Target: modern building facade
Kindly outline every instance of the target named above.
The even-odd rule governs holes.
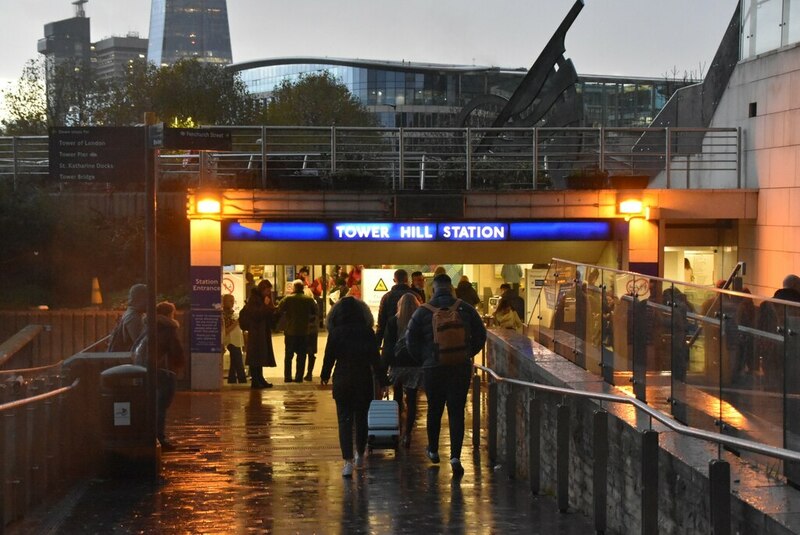
[[[758,190],[758,214],[756,219],[739,223],[739,257],[748,263],[747,283],[755,294],[772,295],[787,273],[800,273],[800,128],[800,17],[800,2],[785,0],[741,0],[741,17],[740,60],[733,73],[712,121],[712,126],[723,125],[741,127],[743,143],[742,147],[743,185]]]
[[[503,101],[509,99],[527,74],[527,70],[496,67],[305,57],[275,58],[236,64],[231,67],[239,73],[251,92],[267,100],[274,88],[284,80],[296,80],[307,74],[326,71],[342,82],[386,127],[455,127],[461,109],[477,99],[486,100],[476,111],[474,117],[493,117]],[[695,82],[690,80],[674,80],[581,75],[576,90],[583,100],[582,121],[571,126],[600,126],[619,127],[648,126],[676,89]],[[487,95],[500,98],[487,100]]]
[[[148,61],[158,66],[169,65],[183,59],[196,59],[202,62],[223,65],[231,63],[232,58],[226,0],[152,0],[151,10],[148,57]]]
[[[100,80],[109,81],[122,80],[128,70],[132,67],[134,63],[145,59],[148,51],[148,40],[140,37],[136,34],[129,34],[125,36],[112,36],[93,43],[92,47],[93,53],[93,64],[96,75]]]

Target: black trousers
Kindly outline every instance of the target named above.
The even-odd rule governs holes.
[[[446,406],[448,412],[450,439],[450,458],[459,458],[463,442],[465,426],[465,407],[471,379],[471,366],[441,366],[424,369],[424,383],[428,404],[427,424],[428,446],[431,452],[438,452],[438,447],[442,416]]]
[[[246,382],[246,376],[243,361],[242,349],[232,344],[228,344],[227,348],[230,355],[230,365],[228,377],[227,379],[229,383],[233,383],[237,381],[241,383]]]
[[[307,350],[307,335],[285,335],[285,359],[284,363],[285,367],[284,374],[287,380],[292,378],[292,360],[295,354],[297,355],[296,370],[294,377],[295,381],[302,382],[304,376]]]
[[[355,425],[355,431],[356,451],[362,456],[366,448],[368,436],[368,416],[369,404],[354,403],[348,400],[336,400],[339,437],[340,446],[342,454],[342,458],[346,460],[353,459],[353,429]]]

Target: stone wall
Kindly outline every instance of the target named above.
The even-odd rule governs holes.
[[[529,402],[534,395],[542,403],[540,493],[556,494],[556,406],[565,402],[570,410],[569,471],[569,508],[591,516],[593,512],[593,414],[600,409],[608,410],[608,479],[606,488],[608,533],[641,533],[641,433],[651,428],[659,432],[658,475],[658,527],[661,534],[710,533],[709,486],[708,474],[709,462],[719,454],[716,445],[680,435],[636,412],[631,405],[614,404],[547,393],[536,393],[524,386],[502,383],[498,385],[497,446],[497,463],[513,468],[516,478],[528,478]],[[775,477],[768,477],[763,468],[747,465],[734,455],[724,452],[721,457],[731,465],[732,533],[800,533],[800,514],[790,511],[800,511],[800,493]],[[491,331],[487,345],[487,365],[501,376],[567,388],[625,395],[621,391],[527,338],[510,332]],[[508,397],[511,396],[514,428],[509,432]],[[509,457],[508,438],[514,441],[513,460]]]

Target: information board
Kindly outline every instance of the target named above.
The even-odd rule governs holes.
[[[199,353],[216,353],[222,351],[221,334],[221,301],[222,275],[220,266],[191,266],[190,270],[191,284],[191,301],[192,305],[191,314],[191,351]]]
[[[143,129],[138,127],[65,127],[51,129],[49,139],[49,168],[51,177],[64,182],[127,182],[144,180],[145,137]]]

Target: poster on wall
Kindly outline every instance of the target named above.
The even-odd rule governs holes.
[[[238,313],[244,305],[246,298],[246,279],[244,273],[231,271],[224,271],[221,286],[221,291],[223,295],[230,294],[234,296],[234,311]]]
[[[220,266],[191,266],[190,270],[191,286],[191,337],[190,350],[194,353],[218,353],[222,352],[221,333],[221,301],[222,283],[221,279],[222,271]]]
[[[394,284],[394,269],[362,269],[362,276],[361,291],[363,301],[369,305],[376,319],[379,311],[380,300],[391,288]]]

